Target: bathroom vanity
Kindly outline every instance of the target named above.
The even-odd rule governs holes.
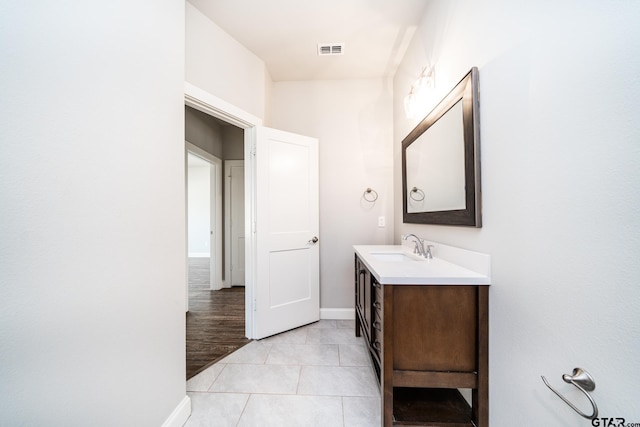
[[[404,246],[355,246],[355,274],[356,336],[364,336],[381,388],[383,426],[405,425],[488,427],[488,293],[490,282],[490,256],[435,243],[435,259],[424,259],[413,254]],[[459,389],[468,389],[469,404]]]

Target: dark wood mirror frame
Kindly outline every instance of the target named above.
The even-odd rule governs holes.
[[[436,107],[413,129],[402,142],[402,175],[403,197],[403,223],[410,223],[450,225],[482,227],[481,214],[480,157],[479,95],[478,90],[478,69],[474,67]],[[465,185],[465,209],[453,210],[409,213],[407,207],[408,199],[406,159],[406,149],[422,135],[460,100],[462,100],[463,120],[463,125]]]

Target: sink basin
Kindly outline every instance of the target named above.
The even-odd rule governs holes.
[[[392,262],[400,262],[417,261],[417,259],[413,258],[401,253],[371,253],[372,257],[376,259],[381,261]]]

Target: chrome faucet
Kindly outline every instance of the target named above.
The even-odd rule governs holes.
[[[413,237],[415,239],[414,244],[415,244],[414,249],[414,253],[415,253],[422,257],[429,259],[433,258],[432,254],[431,249],[434,245],[427,245],[426,252],[424,245],[424,240],[411,233],[403,236],[402,239],[406,241],[409,237]]]

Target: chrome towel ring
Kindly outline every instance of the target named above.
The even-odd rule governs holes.
[[[585,370],[581,368],[574,368],[573,375],[565,374],[562,377],[565,382],[573,385],[577,388],[587,397],[591,404],[594,412],[589,416],[581,411],[567,399],[552,387],[550,385],[544,376],[541,377],[546,386],[582,417],[592,420],[598,417],[598,409],[594,400],[588,392],[595,390],[595,381],[591,375]]]
[[[376,201],[378,197],[378,193],[374,190],[370,188],[367,188],[363,193],[362,197],[368,202],[372,203]]]
[[[416,188],[418,187],[413,187],[410,191],[409,196],[412,200],[417,201],[423,201],[425,197],[425,193],[420,189]]]

